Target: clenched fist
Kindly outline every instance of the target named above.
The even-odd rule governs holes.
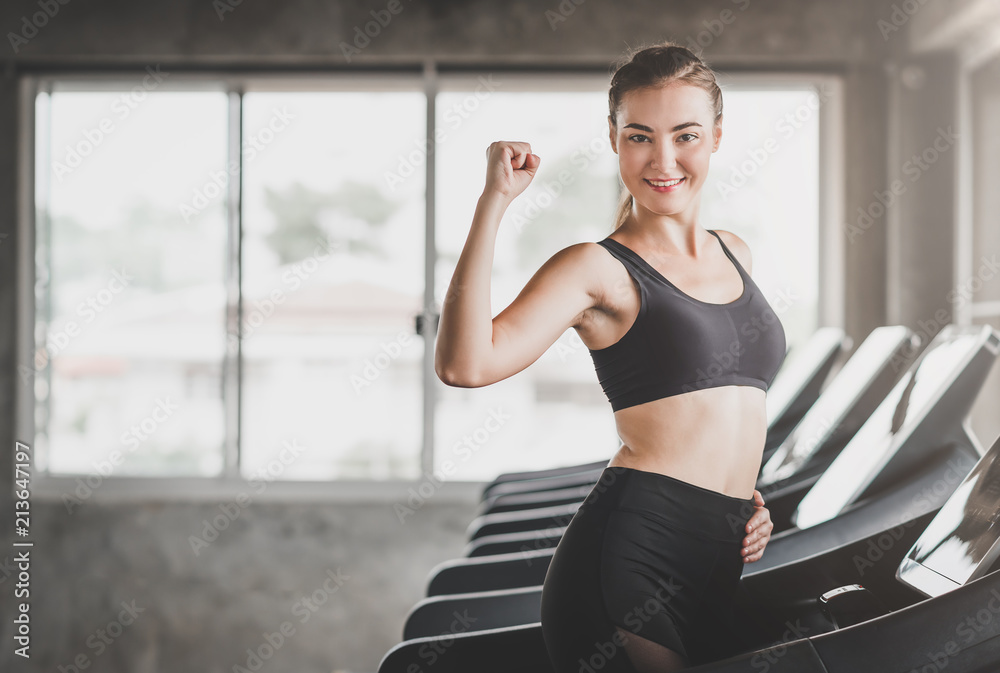
[[[524,191],[533,178],[540,163],[540,156],[531,153],[530,144],[523,142],[495,141],[487,148],[487,173],[484,194],[492,193],[503,197],[511,201]]]

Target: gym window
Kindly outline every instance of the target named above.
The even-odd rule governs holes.
[[[34,76],[23,79],[25,128],[34,129],[21,143],[22,165],[34,179],[20,210],[25,239],[18,411],[18,436],[34,442],[39,494],[66,495],[82,481],[107,492],[214,493],[221,484],[265,483],[277,492],[328,493],[325,482],[412,485],[414,481],[473,482],[503,471],[596,460],[618,448],[611,408],[603,397],[586,348],[571,329],[525,372],[483,389],[456,389],[441,384],[433,372],[433,344],[425,343],[467,234],[485,175],[485,149],[495,139],[525,139],[543,159],[538,177],[507,211],[498,236],[491,293],[493,316],[509,304],[541,263],[563,246],[608,235],[618,193],[617,162],[607,134],[607,77],[602,73],[413,72],[352,75],[239,76],[183,73],[153,66],[133,75]],[[819,184],[835,167],[821,150],[836,141],[837,82],[833,77],[774,76],[726,80],[724,135],[701,200],[704,225],[737,232],[754,250],[754,277],[770,299],[789,300],[781,318],[793,344],[837,312],[837,299],[820,292],[835,270],[819,268],[819,246],[837,225],[821,209]]]

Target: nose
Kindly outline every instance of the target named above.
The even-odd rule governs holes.
[[[656,144],[651,161],[651,168],[662,171],[673,169],[676,165],[676,153],[672,143],[668,142],[661,142]]]

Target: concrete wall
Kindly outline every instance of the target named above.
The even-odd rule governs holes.
[[[3,652],[0,665],[4,671],[57,671],[83,656],[89,671],[230,673],[237,664],[255,671],[246,649],[269,658],[263,671],[373,671],[383,653],[400,640],[404,615],[424,593],[428,570],[438,563],[460,555],[470,507],[430,503],[401,525],[389,505],[252,504],[209,544],[194,553],[188,537],[202,536],[206,525],[221,513],[216,504],[158,503],[83,506],[70,515],[61,504],[35,505],[31,576],[32,657],[28,663],[13,655],[9,609],[15,576],[4,576]],[[272,634],[273,655],[268,654],[266,634]],[[9,559],[7,542],[0,559]],[[282,644],[273,634],[287,636]]]
[[[0,566],[0,589],[5,615],[0,627],[0,670],[53,671],[82,653],[108,671],[229,671],[285,621],[291,621],[297,631],[264,670],[374,670],[381,655],[399,640],[403,615],[423,593],[426,574],[435,563],[459,554],[472,503],[428,506],[405,527],[393,526],[390,503],[339,505],[256,504],[200,556],[194,557],[185,541],[193,527],[217,511],[215,503],[140,503],[88,505],[70,516],[61,503],[35,503],[32,517],[38,545],[33,566],[35,655],[29,663],[14,659],[8,610],[15,581]],[[891,137],[906,152],[930,142],[932,128],[949,122],[947,82],[951,71],[947,57],[927,57],[928,87],[917,93],[895,91],[894,77],[906,48],[902,31],[883,36],[877,21],[890,18],[891,0],[602,2],[446,0],[422,2],[402,1],[402,11],[354,58],[350,67],[393,65],[419,67],[424,60],[488,67],[581,64],[605,68],[629,46],[667,39],[705,44],[704,55],[719,70],[816,71],[844,76],[846,189],[843,211],[849,217],[889,186]],[[16,228],[16,81],[20,73],[58,68],[141,67],[158,62],[175,70],[208,67],[348,67],[340,46],[388,2],[251,1],[120,2],[113,0],[71,0],[23,44],[0,46],[0,325],[0,444],[12,447],[14,398],[18,388],[14,347],[17,233]],[[954,198],[947,183],[925,179],[902,209],[905,236],[896,270],[889,271],[886,220],[878,217],[860,240],[845,246],[846,329],[858,340],[893,315],[910,325],[933,315],[951,283],[948,205]],[[327,570],[339,567],[350,580],[305,624],[292,612],[297,601],[321,588]],[[119,617],[122,600],[147,609],[99,656],[87,639]],[[2,33],[19,33],[40,7],[36,1],[10,0],[0,8]],[[10,514],[11,460],[0,464],[0,509]],[[903,281],[898,305],[890,308],[884,288],[892,271]],[[906,111],[898,120],[891,116],[892,95]],[[2,560],[10,548],[6,524]],[[946,158],[933,175],[949,171]]]

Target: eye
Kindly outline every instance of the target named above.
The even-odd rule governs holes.
[[[690,133],[686,133],[679,136],[679,138],[683,138],[687,136],[690,136],[692,140],[686,140],[682,142],[693,142],[693,140],[698,138],[698,136],[694,134]]]
[[[639,138],[648,139],[646,135],[640,134],[634,134],[630,136],[628,136],[628,139],[637,142],[640,142],[635,139]]]

